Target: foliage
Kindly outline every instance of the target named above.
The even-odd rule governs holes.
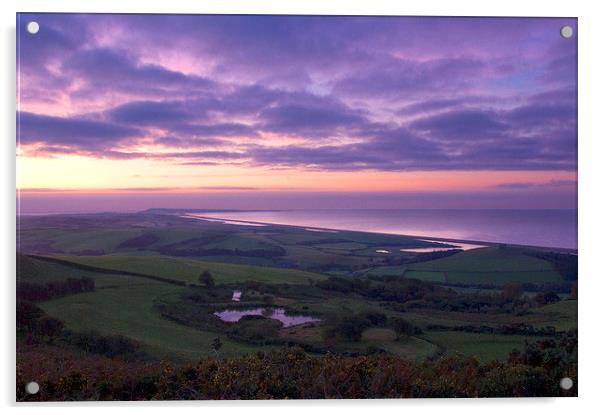
[[[546,292],[542,293],[538,293],[535,297],[535,301],[540,305],[544,305],[548,304],[555,303],[561,300],[559,296],[556,293],[552,292]]]
[[[401,336],[411,336],[417,334],[418,328],[416,327],[408,321],[402,318],[395,318],[392,322],[392,326],[399,339]]]
[[[346,341],[357,342],[361,340],[362,332],[367,328],[371,326],[370,320],[363,315],[357,314],[346,314],[337,316],[330,321],[323,329],[323,338],[328,343],[339,341]]]
[[[204,285],[208,288],[214,288],[215,286],[215,281],[210,271],[206,270],[205,270],[200,274],[199,278],[199,282]]]
[[[573,396],[577,396],[576,337],[568,337],[558,341],[529,344],[524,352],[514,352],[507,361],[482,364],[471,358],[452,356],[420,364],[411,362],[398,357],[376,354],[368,356],[346,357],[330,354],[323,357],[312,357],[297,348],[286,348],[266,353],[261,352],[230,359],[204,358],[194,365],[179,367],[169,365],[141,367],[130,366],[124,372],[123,364],[115,360],[103,362],[116,366],[111,371],[88,370],[86,359],[79,359],[77,369],[66,373],[56,372],[50,365],[58,359],[38,365],[25,364],[18,355],[17,400],[110,400],[121,399],[144,400],[237,399],[310,399],[341,398],[352,399],[387,398]],[[28,395],[24,392],[25,383],[33,378],[42,380],[40,394]],[[569,391],[560,390],[559,379],[567,375],[574,380],[576,386]]]
[[[513,300],[518,300],[523,294],[523,289],[521,284],[515,283],[510,283],[503,286],[503,295],[506,299]]]
[[[262,316],[250,315],[241,318],[236,325],[232,327],[228,334],[231,338],[250,342],[254,343],[265,344],[269,343],[278,337],[278,331],[281,326],[281,323],[275,320],[266,318]]]
[[[95,281],[91,278],[84,277],[80,278],[68,278],[63,281],[54,281],[41,284],[31,283],[19,283],[17,286],[17,297],[23,300],[30,301],[44,301],[49,299],[83,292],[92,291],[95,289]]]

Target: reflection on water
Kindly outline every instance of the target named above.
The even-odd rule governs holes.
[[[374,252],[379,253],[386,254],[390,254],[391,252],[387,250],[382,249],[378,249]]]
[[[280,321],[284,327],[289,327],[303,324],[311,322],[318,322],[320,319],[304,315],[288,315],[283,308],[254,308],[256,309],[238,310],[225,310],[213,313],[224,322],[236,322],[245,316],[261,316]]]
[[[308,228],[304,228],[304,230],[314,232],[331,233],[338,233],[338,231],[334,230],[324,229]]]
[[[206,213],[205,217],[223,218],[246,221],[300,226],[316,230],[321,228],[373,232],[464,240],[484,241],[498,243],[570,248],[577,249],[577,211],[573,209],[535,209],[531,210],[503,209],[331,209],[313,210],[216,212]]]
[[[455,242],[451,243],[443,241],[422,239],[422,241],[438,243],[444,243],[453,246],[451,247],[434,247],[420,248],[400,249],[400,251],[405,252],[423,253],[432,252],[439,252],[457,249],[465,250],[463,251],[484,247],[484,245],[480,245],[465,243],[457,243]]]
[[[225,219],[209,218],[205,217],[202,215],[191,214],[182,215],[180,216],[187,218],[192,218],[201,220],[209,222],[216,222],[226,224],[257,227],[263,227],[267,225],[263,224],[244,221],[229,220]]]

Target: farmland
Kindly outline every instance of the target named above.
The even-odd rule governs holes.
[[[484,364],[495,360],[504,361],[510,353],[540,340],[555,339],[577,329],[577,302],[570,289],[576,284],[572,258],[562,253],[550,253],[523,247],[488,246],[472,250],[425,253],[402,252],[400,247],[450,246],[407,237],[356,232],[321,233],[288,226],[242,226],[163,215],[145,213],[124,215],[112,214],[22,218],[20,230],[23,249],[17,255],[19,292],[29,295],[44,315],[39,318],[57,322],[59,329],[43,335],[21,331],[19,348],[32,352],[31,338],[40,347],[61,347],[67,353],[81,353],[82,347],[90,353],[120,358],[130,363],[168,361],[180,366],[208,357],[231,358],[288,347],[300,348],[312,356],[391,356],[419,363],[455,356],[471,357]],[[266,313],[227,324],[215,315],[215,311],[259,309],[268,310],[277,308],[292,316],[309,316],[313,322],[285,328]],[[231,301],[234,292],[241,293],[240,301]]]

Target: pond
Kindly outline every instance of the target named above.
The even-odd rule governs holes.
[[[288,327],[295,326],[311,322],[316,322],[321,321],[320,319],[305,315],[293,315],[287,314],[283,308],[257,308],[253,309],[238,309],[224,310],[213,313],[224,322],[236,322],[245,316],[261,316],[280,321],[284,327]]]

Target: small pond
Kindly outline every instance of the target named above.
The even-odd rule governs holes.
[[[262,316],[266,318],[274,319],[280,321],[284,327],[289,327],[303,324],[311,322],[318,322],[320,319],[305,315],[293,315],[287,314],[283,308],[257,308],[253,309],[238,309],[224,310],[213,313],[224,322],[236,322],[245,316]]]

